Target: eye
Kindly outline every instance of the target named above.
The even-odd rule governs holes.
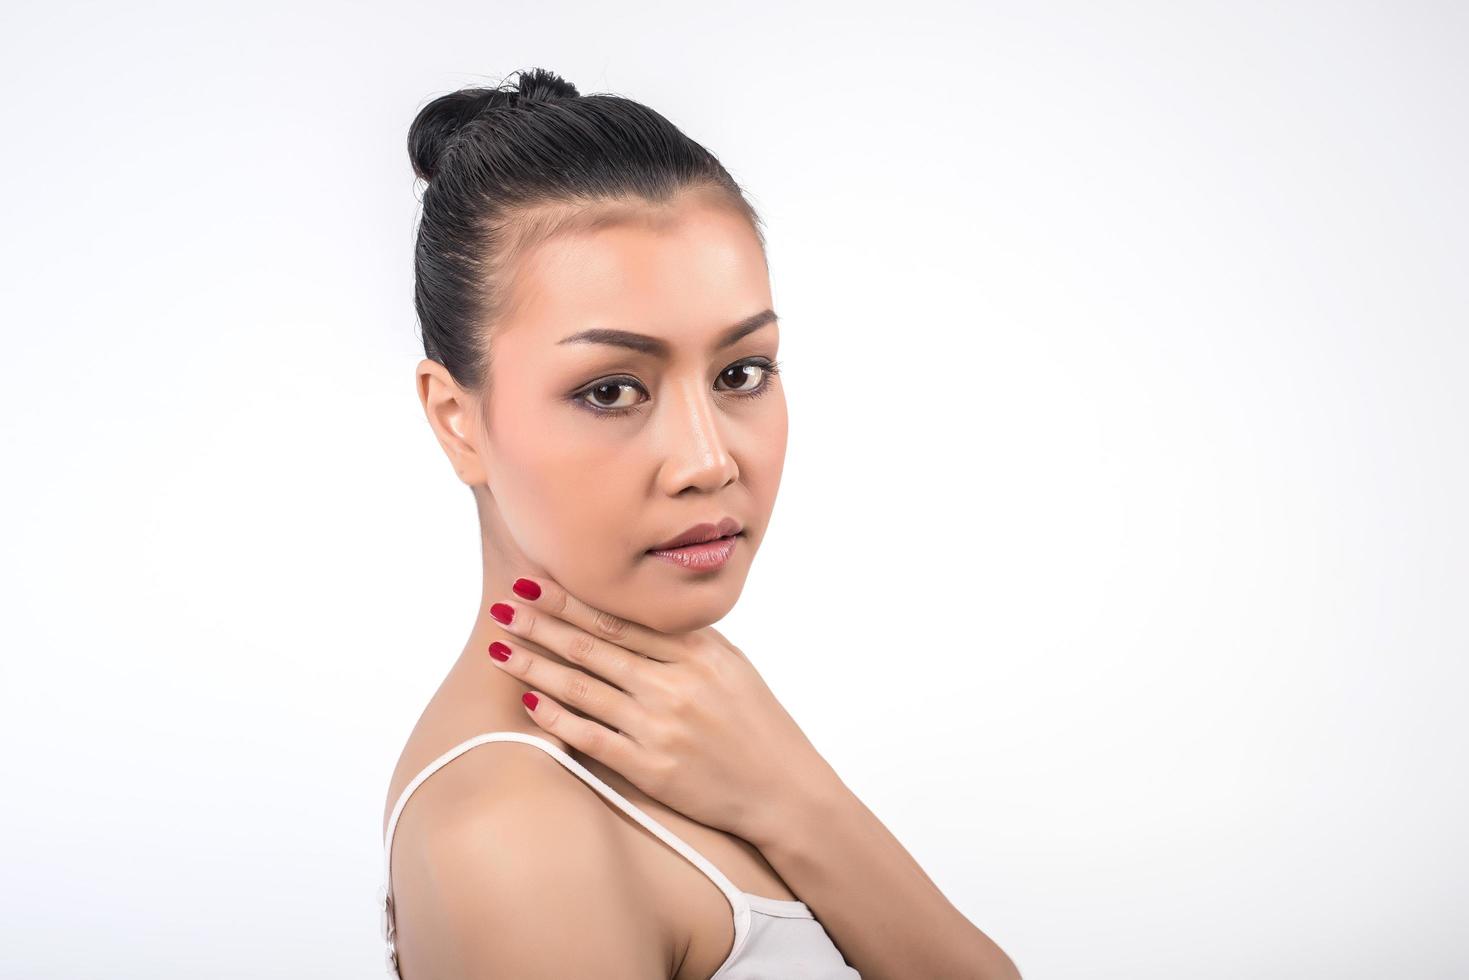
[[[570,397],[575,404],[601,418],[615,418],[639,412],[642,402],[624,400],[624,390],[647,394],[646,389],[636,379],[626,376],[615,376],[602,379],[580,389]],[[779,363],[761,357],[734,363],[721,372],[718,380],[731,387],[715,388],[743,398],[756,398],[770,390],[773,377],[779,373]]]
[[[588,399],[597,409],[609,410],[619,414],[637,404],[624,401],[623,393],[627,391],[640,391],[642,386],[632,379],[610,378],[601,381],[582,391],[579,396],[585,403]]]
[[[743,385],[752,377],[756,378],[756,383],[741,392],[746,393],[763,388],[766,382],[766,376],[772,371],[769,362],[742,362],[730,366],[721,372],[720,379],[733,386]],[[740,391],[738,387],[731,387],[731,390]]]

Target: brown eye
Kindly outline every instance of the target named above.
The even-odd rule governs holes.
[[[642,413],[642,405],[651,398],[640,382],[628,376],[607,377],[580,389],[569,397],[574,404],[600,418],[614,419]],[[756,398],[770,390],[774,377],[780,373],[778,362],[762,358],[754,361],[737,362],[724,369],[717,378],[717,390],[726,391],[744,398]],[[622,397],[624,388],[645,396],[640,400],[629,402]]]
[[[765,374],[768,370],[768,366],[758,363],[748,363],[733,364],[720,374],[720,379],[730,386],[730,390],[741,391],[748,391],[760,388],[764,381]],[[754,383],[747,388],[743,386],[752,379]]]
[[[618,410],[632,407],[637,402],[628,402],[622,401],[622,392],[631,391],[635,393],[639,390],[635,385],[621,380],[611,380],[595,385],[585,391],[585,398],[598,407],[611,410]]]

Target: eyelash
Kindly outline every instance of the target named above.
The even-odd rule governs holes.
[[[575,404],[599,418],[612,419],[640,412],[641,404],[618,409],[597,406],[587,400],[587,396],[596,389],[612,385],[636,387],[648,394],[639,382],[627,376],[614,376],[597,380],[583,387],[569,397]],[[747,391],[731,391],[739,398],[757,398],[768,392],[780,370],[779,361],[760,358],[755,358],[732,363],[721,372],[721,376],[731,369],[743,366],[753,366],[762,369],[763,374],[759,386]]]

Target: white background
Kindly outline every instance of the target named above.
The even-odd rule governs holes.
[[[0,22],[4,155],[0,664],[0,946],[5,977],[379,977],[380,823],[387,781],[406,734],[466,637],[480,592],[477,522],[412,393],[419,347],[411,299],[416,189],[404,146],[409,122],[429,98],[534,66],[651,105],[721,157],[766,219],[791,425],[788,464],[773,522],[740,603],[719,628],[746,649],[818,747],[967,916],[1011,953],[1027,978],[1451,977],[1469,974],[1466,754],[1469,336],[1465,9],[1455,4],[775,4],[48,4],[11,5]]]

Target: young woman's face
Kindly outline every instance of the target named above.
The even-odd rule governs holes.
[[[785,457],[788,410],[779,377],[766,367],[777,359],[778,332],[763,253],[748,220],[730,209],[686,202],[667,215],[554,238],[526,254],[517,270],[514,315],[494,329],[482,440],[489,508],[522,555],[593,606],[667,632],[685,632],[718,621],[735,603],[772,512]],[[693,526],[732,517],[743,529],[722,567],[690,569],[647,552]],[[608,332],[576,339],[587,330]]]

